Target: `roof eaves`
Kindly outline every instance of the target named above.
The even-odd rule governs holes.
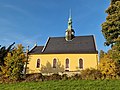
[[[98,51],[93,51],[95,52],[54,52],[56,53],[52,52],[48,52],[42,53],[40,54],[98,54]]]

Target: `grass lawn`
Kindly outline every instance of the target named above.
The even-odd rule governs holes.
[[[120,80],[68,80],[64,81],[62,80],[60,81],[52,81],[36,82],[25,82],[10,84],[0,84],[0,90],[120,90]]]

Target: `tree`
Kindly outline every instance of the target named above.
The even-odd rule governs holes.
[[[102,24],[102,32],[106,40],[105,45],[109,46],[110,45],[111,45],[111,49],[109,50],[108,51],[106,55],[103,56],[105,57],[100,58],[100,61],[99,68],[104,76],[105,77],[110,77],[108,78],[117,77],[115,76],[120,75],[120,0],[111,0],[111,1],[110,5],[106,11],[106,13],[109,15],[106,17],[106,21]]]
[[[17,44],[17,48],[16,46],[12,51],[8,53],[5,59],[4,64],[5,64],[4,67],[0,68],[2,69],[2,73],[3,77],[8,79],[11,80],[15,81],[19,79],[20,79],[21,75],[23,72],[25,57],[25,55],[23,51],[23,47],[20,43],[18,46]]]
[[[106,12],[108,15],[105,22],[102,24],[102,32],[106,40],[105,45],[110,46],[108,45],[113,45],[118,42],[120,42],[120,0],[111,0],[111,4],[110,5],[106,11]]]
[[[100,50],[100,58],[99,56],[100,59],[104,57],[106,53],[102,50]]]
[[[7,55],[9,51],[10,52],[12,50],[12,46],[16,43],[15,42],[12,44],[7,48],[5,46],[1,47],[1,46],[0,44],[1,49],[0,47],[0,67],[4,65],[4,59]],[[0,70],[1,72],[1,67]]]
[[[102,59],[101,57],[100,63],[98,68],[101,72],[103,74],[104,78],[109,78],[110,79],[114,78],[120,74],[120,66],[116,61],[112,59],[112,58],[110,54],[112,53],[110,53],[106,54]]]
[[[111,59],[114,60],[120,64],[120,44],[118,43],[117,43],[113,46],[112,47],[109,51],[108,49],[108,54]]]

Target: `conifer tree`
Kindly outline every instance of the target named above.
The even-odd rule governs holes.
[[[106,17],[106,21],[102,24],[102,32],[106,40],[105,45],[109,46],[110,45],[114,45],[114,44],[119,42],[120,44],[120,0],[111,0],[111,1],[110,5],[106,11],[106,13],[109,15]]]
[[[12,44],[7,48],[4,46],[2,46],[2,48],[0,44],[0,70],[1,72],[1,66],[4,66],[4,59],[7,55],[9,51],[10,52],[12,50],[12,46],[16,43],[15,42]]]
[[[5,60],[4,64],[5,63],[4,67],[0,68],[2,69],[2,74],[4,78],[8,78],[10,80],[14,80],[15,81],[19,79],[20,79],[21,75],[23,71],[24,65],[25,55],[23,51],[23,47],[20,43],[18,46],[17,44],[17,48],[16,46],[12,51],[8,53],[5,59]]]
[[[4,46],[1,47],[1,45],[0,46],[1,48],[0,49],[0,65],[3,65],[4,63],[4,59],[7,55],[7,54],[12,48],[12,47],[15,43],[15,42],[12,44],[7,48]]]

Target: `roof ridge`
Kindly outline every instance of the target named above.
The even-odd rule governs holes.
[[[76,37],[82,37],[91,36],[95,36],[91,34],[92,35],[87,35],[75,36]],[[56,37],[58,36],[55,37],[55,36],[51,37],[48,38],[65,38],[65,36]]]

